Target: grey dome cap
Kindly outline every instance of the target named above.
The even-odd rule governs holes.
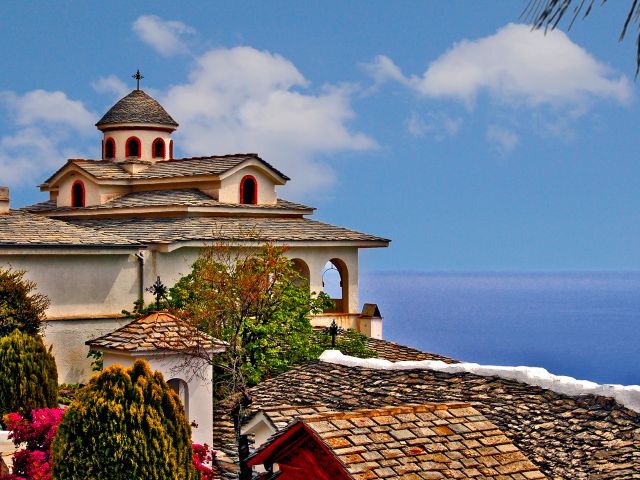
[[[175,128],[178,124],[157,101],[141,90],[134,90],[118,101],[96,124],[98,128],[112,124],[130,123],[164,125]]]

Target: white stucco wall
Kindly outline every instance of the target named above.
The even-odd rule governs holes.
[[[27,270],[26,277],[37,284],[38,291],[50,297],[51,304],[47,312],[47,322],[44,341],[53,346],[61,383],[85,383],[91,375],[90,360],[86,358],[88,350],[84,342],[112,331],[127,322],[121,315],[122,310],[131,310],[138,297],[140,285],[138,260],[132,252],[82,254],[76,251],[59,252],[47,254],[0,255],[0,265]],[[351,314],[359,313],[358,286],[358,250],[354,247],[305,247],[289,247],[286,256],[304,261],[309,266],[311,291],[322,292],[322,274],[325,264],[333,258],[338,258],[344,263],[348,271],[348,309]],[[156,251],[144,251],[144,288],[150,286],[159,274],[164,283],[170,287],[183,275],[187,274],[200,251],[199,247],[184,247],[167,253]],[[150,304],[153,300],[151,293],[145,291],[145,302]],[[375,337],[380,333],[371,332]]]
[[[135,129],[133,130],[109,131],[105,132],[104,137],[105,143],[108,138],[113,138],[116,145],[116,160],[126,160],[126,142],[128,138],[136,136],[141,142],[141,160],[157,161],[163,159],[153,158],[152,146],[153,142],[156,138],[163,138],[165,141],[165,159],[169,159],[169,155],[170,151],[169,147],[171,139],[171,133],[158,130],[139,130]]]
[[[240,199],[240,184],[243,177],[247,175],[253,176],[256,180],[258,185],[257,189],[258,191],[257,204],[274,204],[278,201],[275,188],[275,184],[270,176],[266,175],[262,169],[252,166],[248,166],[222,179],[219,195],[219,201],[225,203],[239,203]]]
[[[161,353],[138,355],[120,354],[104,351],[104,369],[116,363],[126,368],[132,366],[136,359],[141,358],[149,362],[151,369],[161,372],[165,380],[178,379],[182,380],[187,384],[189,401],[188,410],[188,420],[197,424],[197,428],[192,428],[192,441],[196,443],[212,445],[213,431],[213,418],[212,387],[213,371],[212,367],[201,361],[178,354],[165,354]],[[185,368],[185,361],[189,366]]]
[[[110,318],[108,319],[79,319],[63,321],[54,321],[46,322],[44,330],[44,340],[47,346],[51,346],[57,365],[59,383],[86,383],[95,372],[91,368],[91,359],[86,357],[90,349],[85,342],[110,333],[132,320],[121,318]]]
[[[56,198],[58,207],[70,207],[72,204],[72,186],[78,180],[83,182],[85,189],[85,206],[91,206],[104,204],[115,197],[125,194],[128,190],[126,186],[103,185],[96,184],[89,176],[78,173],[70,173],[60,180],[58,186],[59,190]]]
[[[119,315],[123,309],[130,309],[138,296],[138,263],[134,255],[128,252],[104,254],[88,254],[69,252],[65,254],[55,254],[53,250],[51,254],[0,256],[0,265],[13,267],[18,270],[26,270],[26,278],[35,282],[39,291],[49,297],[51,304],[46,313],[48,319],[97,318]]]

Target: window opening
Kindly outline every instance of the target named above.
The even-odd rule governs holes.
[[[250,176],[246,176],[241,180],[240,191],[240,204],[257,204],[257,183],[254,177]]]

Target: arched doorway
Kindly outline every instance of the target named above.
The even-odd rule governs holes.
[[[189,414],[189,395],[188,386],[186,382],[182,379],[174,378],[175,379],[170,379],[167,383],[178,395],[184,407],[187,419],[190,419]]]
[[[337,258],[333,258],[325,264],[323,268],[322,277],[323,291],[331,297],[335,305],[333,309],[327,311],[327,313],[348,313],[348,282],[349,282],[347,265],[341,260]]]

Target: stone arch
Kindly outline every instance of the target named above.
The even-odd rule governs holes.
[[[349,280],[349,274],[347,266],[345,262],[338,258],[332,258],[324,265],[322,275],[323,291],[329,295],[334,302],[335,307],[327,312],[334,313],[348,313],[349,301],[349,294],[348,290]]]
[[[177,378],[172,378],[166,382],[179,397],[184,407],[187,419],[190,419],[189,414],[189,391],[188,384],[183,379]]]
[[[299,258],[294,258],[291,260],[295,269],[300,275],[302,277],[306,280],[306,285],[309,289],[311,278],[310,269],[307,263],[303,260]]]

